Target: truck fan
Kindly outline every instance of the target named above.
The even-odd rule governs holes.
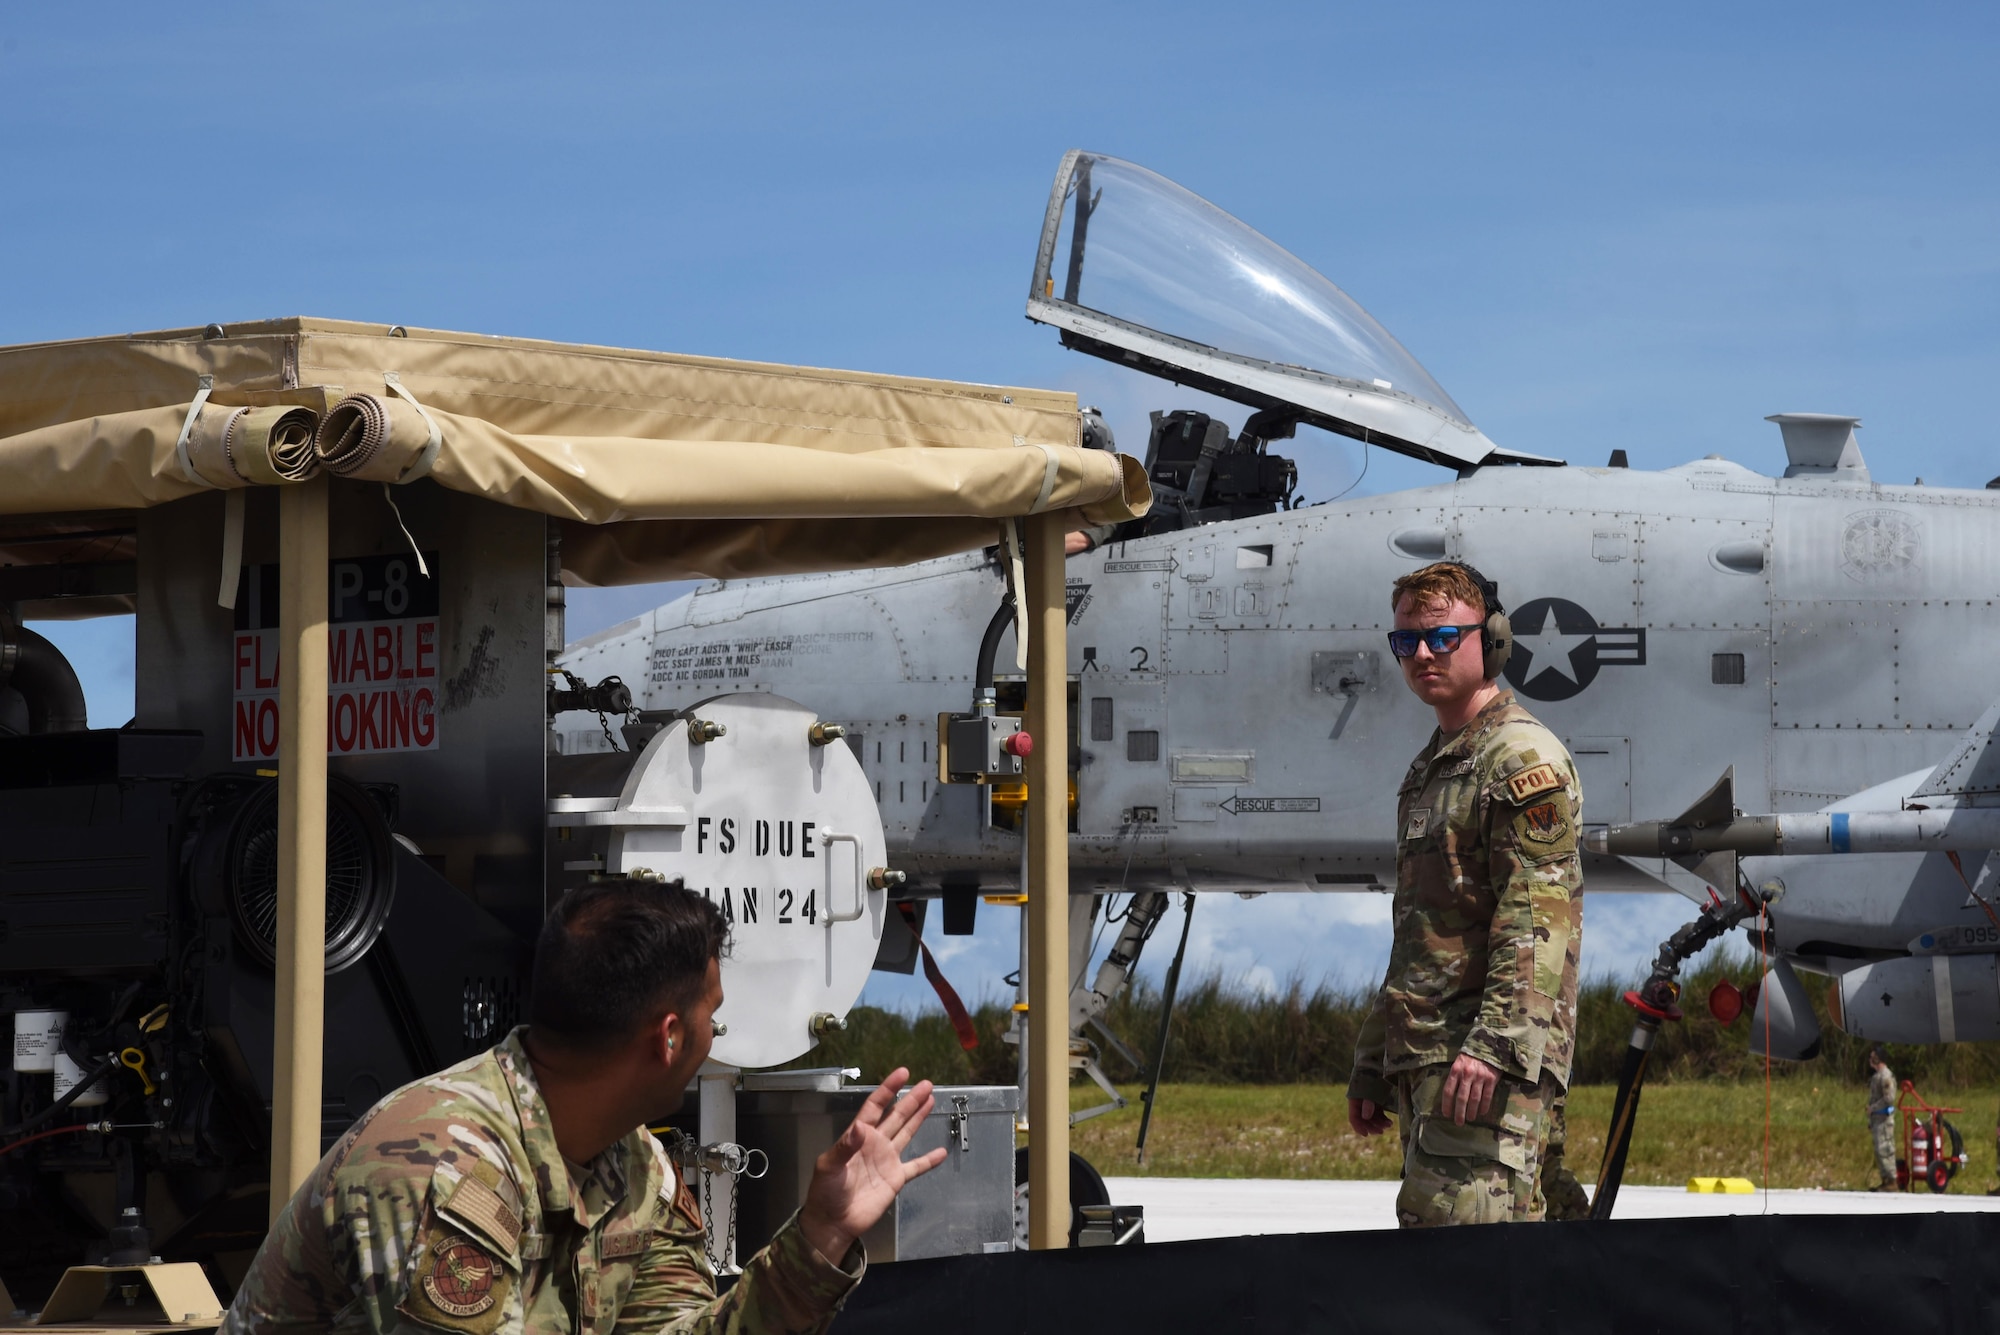
[[[336,973],[363,957],[379,935],[391,909],[395,887],[393,837],[382,810],[369,790],[339,777],[329,777],[327,795],[325,941],[326,973]],[[195,859],[197,895],[206,906],[225,907],[244,948],[266,968],[275,968],[277,953],[278,853],[278,791],[275,782],[264,781],[248,787],[231,812],[223,810],[206,825]]]

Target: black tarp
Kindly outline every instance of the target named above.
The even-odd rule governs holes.
[[[1888,1215],[1759,1216],[1261,1236],[1082,1250],[951,1258],[874,1266],[833,1327],[833,1335],[1021,1335],[1200,1332],[1419,1332],[1446,1335],[1472,1331],[1670,1333],[1677,1335],[1775,1335],[1779,1332],[1967,1332],[2000,1330],[2000,1213],[1920,1213]]]

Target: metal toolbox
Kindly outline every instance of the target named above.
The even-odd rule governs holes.
[[[935,1107],[911,1140],[905,1159],[941,1146],[949,1151],[944,1162],[906,1187],[888,1214],[863,1238],[871,1263],[1010,1250],[1013,1244],[1014,1126],[1019,1094],[1012,1086],[937,1087]],[[769,1156],[770,1168],[764,1178],[739,1180],[739,1257],[761,1247],[802,1203],[817,1158],[849,1124],[874,1087],[779,1089],[758,1086],[783,1079],[788,1073],[746,1076],[738,1100],[738,1141]]]

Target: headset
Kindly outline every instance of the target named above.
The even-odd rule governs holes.
[[[1498,678],[1511,657],[1514,642],[1510,621],[1499,598],[1497,585],[1467,561],[1445,562],[1463,570],[1480,590],[1487,612],[1481,631],[1484,646],[1483,669],[1486,679],[1493,680]]]

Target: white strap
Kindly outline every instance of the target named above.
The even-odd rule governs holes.
[[[428,579],[430,574],[421,550],[402,517],[389,483],[383,483],[385,497],[395,517],[399,527],[408,542],[417,561],[421,575]]]
[[[222,608],[234,609],[242,576],[241,566],[245,516],[245,489],[234,488],[225,491],[225,515],[218,603]]]
[[[179,465],[185,480],[191,484],[210,487],[214,485],[198,474],[192,462],[188,449],[193,429],[213,389],[214,377],[208,374],[199,376],[198,387],[178,436],[175,448]]]
[[[435,463],[441,449],[442,439],[441,431],[435,419],[402,382],[398,372],[390,371],[384,373],[384,380],[389,391],[405,399],[424,419],[428,428],[427,443],[417,457],[396,481],[399,486],[428,475]]]
[[[1053,447],[1036,442],[1034,446],[1043,452],[1045,459],[1044,477],[1038,494],[1028,513],[1039,514],[1045,510],[1053,493],[1059,472],[1059,459]]]
[[[1017,667],[1025,672],[1028,665],[1029,622],[1025,581],[1024,546],[1020,520],[1016,517],[1003,521],[1003,538],[1008,556],[1007,573],[1014,594],[1015,626],[1017,645]]]

